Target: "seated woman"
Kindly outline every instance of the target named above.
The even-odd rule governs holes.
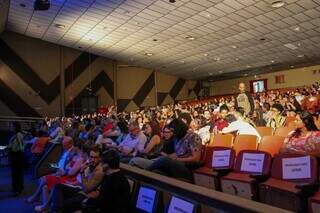
[[[148,167],[147,170],[152,171],[158,171],[167,175],[171,177],[178,178],[192,182],[193,180],[193,175],[191,169],[192,169],[200,165],[201,151],[201,139],[198,135],[191,131],[188,131],[188,125],[180,119],[174,119],[168,126],[173,129],[175,140],[175,152],[167,156],[159,158]]]
[[[158,157],[161,151],[162,147],[162,142],[160,138],[160,129],[159,125],[157,121],[151,121],[153,122],[148,122],[145,126],[145,134],[147,137],[147,141],[145,147],[143,151],[137,153],[137,157],[132,158],[129,163],[131,165],[135,165],[141,168],[145,168],[148,163],[146,163],[145,159],[151,159]],[[146,161],[149,162],[148,160]]]
[[[307,111],[303,111],[302,113],[297,115],[296,118],[296,126],[297,128],[288,135],[285,140],[282,149],[279,151],[282,153],[297,153],[308,154],[318,156],[320,156],[320,132],[316,126],[314,122],[313,116]]]
[[[42,194],[41,201],[42,205],[35,206],[35,211],[40,212],[47,210],[48,206],[50,202],[50,191],[56,184],[61,183],[70,183],[68,184],[76,183],[76,176],[80,169],[82,164],[84,161],[82,153],[80,150],[73,146],[73,141],[71,137],[64,137],[62,143],[64,151],[58,163],[57,168],[58,166],[56,173],[42,177],[39,182],[38,187],[34,194],[27,199],[27,202],[31,203],[36,201]]]

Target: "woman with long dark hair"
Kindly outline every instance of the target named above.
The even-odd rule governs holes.
[[[14,134],[12,138],[10,139],[8,147],[9,151],[10,164],[11,168],[12,184],[13,192],[17,195],[21,194],[24,188],[24,164],[25,166],[24,157],[24,147],[23,136],[20,123],[15,122],[12,124],[13,128]]]
[[[288,135],[285,140],[281,152],[290,153],[298,153],[309,154],[319,156],[320,154],[320,132],[314,122],[314,121],[313,117],[311,113],[307,111],[304,111],[299,114],[297,114],[296,119],[296,126],[297,128]]]

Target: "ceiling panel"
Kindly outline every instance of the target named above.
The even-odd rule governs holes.
[[[58,44],[80,49],[104,56],[120,60],[126,63],[158,69],[171,74],[193,79],[218,77],[234,72],[242,73],[263,68],[267,70],[275,69],[276,65],[289,66],[298,63],[304,64],[315,62],[320,56],[320,0],[285,0],[285,5],[279,9],[271,7],[272,0],[177,0],[171,3],[167,0],[52,0],[50,11],[33,11],[32,0],[11,0],[7,29],[22,34]],[[287,44],[294,44],[297,48],[293,50],[283,46]],[[148,57],[146,53],[153,53]]]

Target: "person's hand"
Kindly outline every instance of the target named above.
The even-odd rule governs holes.
[[[57,176],[63,176],[65,173],[66,172],[62,169],[58,169],[55,174]]]
[[[84,172],[87,167],[88,169],[89,163],[88,161],[87,161],[83,163],[80,168],[80,173]]]

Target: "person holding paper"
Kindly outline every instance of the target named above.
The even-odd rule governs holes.
[[[297,153],[308,154],[318,156],[320,156],[320,132],[314,122],[313,116],[312,116],[310,112],[306,111],[303,111],[303,112],[297,115],[295,120],[297,128],[288,135],[285,140],[282,149],[279,151],[282,153]]]

